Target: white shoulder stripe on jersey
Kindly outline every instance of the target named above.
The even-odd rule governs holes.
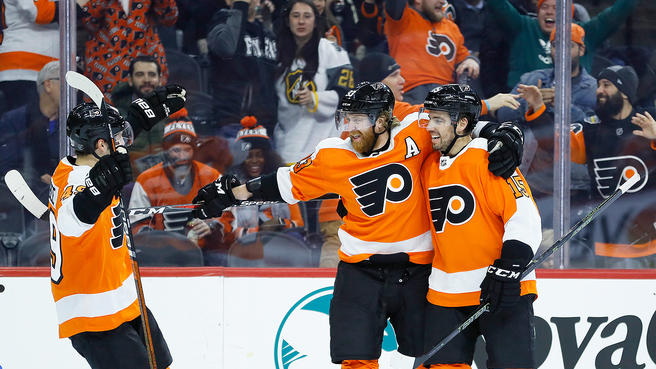
[[[340,228],[338,231],[338,235],[342,244],[340,250],[346,255],[351,256],[361,254],[392,254],[402,252],[417,252],[432,251],[433,248],[430,231],[424,233],[416,237],[401,241],[395,242],[376,242],[360,240]]]
[[[121,286],[113,290],[101,293],[93,294],[77,294],[66,296],[55,302],[57,313],[58,323],[61,324],[71,319],[81,317],[86,317],[91,318],[114,314],[130,306],[137,298],[133,275],[131,273],[123,282]]]
[[[282,198],[286,203],[291,204],[296,204],[299,200],[294,198],[292,192],[293,186],[291,180],[291,172],[293,169],[293,167],[280,167],[277,171],[276,176],[278,184],[280,194]]]
[[[484,278],[488,267],[486,265],[485,267],[473,270],[459,272],[449,273],[433,267],[429,278],[429,289],[440,292],[453,294],[468,293],[480,291],[480,285]],[[535,280],[535,272],[533,271],[521,281],[531,280]]]
[[[444,155],[440,157],[440,161],[439,166],[440,169],[446,169],[450,167],[456,159],[463,155],[466,152],[471,149],[479,149],[487,151],[487,139],[481,138],[475,138],[469,143],[459,152],[453,157]]]

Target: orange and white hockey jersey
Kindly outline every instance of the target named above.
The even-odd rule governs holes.
[[[500,257],[503,242],[507,240],[518,240],[530,246],[536,252],[541,241],[541,219],[527,183],[518,169],[508,180],[495,176],[488,170],[487,140],[478,138],[471,141],[460,153],[453,157],[441,156],[438,151],[428,157],[421,171],[421,179],[432,221],[431,233],[435,252],[429,283],[428,301],[435,305],[452,307],[478,305],[480,296],[480,285],[486,274],[487,267]],[[522,294],[537,294],[534,271],[521,281]]]
[[[384,27],[389,45],[390,54],[402,68],[403,76],[406,80],[404,90],[408,91],[419,85],[434,83],[441,84],[454,83],[455,66],[470,56],[470,51],[464,46],[464,37],[455,23],[446,18],[436,23],[431,22],[414,9],[406,5],[402,16],[399,20],[395,20],[391,17],[386,18]]]
[[[0,3],[0,81],[23,80],[36,81],[38,73],[44,65],[59,58],[59,30],[56,15],[57,2],[48,0],[5,0]]]
[[[419,264],[431,263],[433,251],[430,239],[429,222],[423,192],[418,181],[421,165],[432,150],[430,139],[426,131],[417,125],[417,113],[409,115],[399,126],[392,129],[390,146],[386,150],[367,157],[361,156],[353,149],[350,139],[331,138],[321,141],[314,153],[290,167],[278,168],[277,179],[282,198],[290,204],[315,198],[327,193],[336,193],[340,195],[348,212],[338,233],[342,244],[339,253],[340,259],[346,262],[354,263],[365,260],[374,254],[390,254],[404,252],[410,254],[410,261]]]
[[[85,189],[85,181],[91,167],[73,165],[71,156],[61,160],[52,177],[49,201],[51,237],[51,286],[56,308],[59,327],[59,336],[63,338],[87,331],[105,331],[115,328],[124,322],[132,320],[140,314],[123,224],[120,217],[120,207],[118,199],[114,198],[110,206],[103,210],[95,224],[88,224],[81,221],[74,211],[73,199],[77,194]]]

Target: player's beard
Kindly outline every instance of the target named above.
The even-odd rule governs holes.
[[[350,132],[349,136],[351,137],[351,142],[354,148],[357,152],[361,154],[365,154],[371,151],[373,147],[376,138],[373,131],[373,127],[364,132],[358,130]],[[353,136],[358,135],[359,133],[360,137],[357,141],[353,141]]]
[[[622,109],[623,105],[623,99],[619,91],[614,94],[610,95],[602,94],[597,94],[597,106],[595,110],[601,121],[606,121],[612,119],[612,117],[620,113]]]
[[[143,98],[146,95],[154,90],[155,86],[152,84],[148,83],[144,83],[137,88],[135,92],[137,97]]]

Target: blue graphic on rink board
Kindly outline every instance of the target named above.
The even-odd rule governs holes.
[[[294,304],[285,315],[281,322],[276,335],[274,346],[275,369],[289,369],[293,362],[304,360],[302,368],[321,367],[330,361],[329,352],[328,317],[330,304],[333,294],[333,286],[319,289],[309,293]],[[388,321],[382,344],[383,351],[390,352],[396,350],[398,346],[393,328]],[[324,328],[325,332],[319,331],[320,327]]]

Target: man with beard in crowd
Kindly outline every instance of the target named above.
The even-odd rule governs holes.
[[[133,100],[144,96],[156,88],[161,86],[161,67],[154,57],[147,55],[140,55],[132,60],[129,67],[129,74],[126,82],[122,82],[117,84],[112,91],[111,96],[112,103],[124,117],[128,108]],[[132,161],[133,175],[136,177],[140,171],[147,169],[149,165],[139,164],[136,160],[142,157],[161,151],[161,138],[163,133],[164,121],[157,123],[149,132],[144,132],[135,139],[130,151],[130,156]]]
[[[638,78],[633,68],[629,66],[610,66],[601,71],[598,78],[596,115],[589,116],[581,123],[573,123],[571,129],[571,155],[574,162],[587,165],[591,188],[591,205],[595,205],[608,196],[636,172],[642,179],[614,206],[613,211],[606,212],[592,225],[585,232],[592,242],[591,247],[598,266],[612,266],[624,268],[647,267],[653,268],[656,264],[656,227],[656,215],[653,211],[656,195],[656,122],[648,112],[639,113],[633,105],[636,99]],[[553,124],[553,117],[545,112],[542,96],[536,86],[524,86],[519,93],[529,103],[530,112],[534,112],[533,124]]]

